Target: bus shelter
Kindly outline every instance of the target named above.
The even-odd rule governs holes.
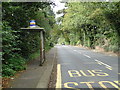
[[[40,64],[38,65],[42,66],[42,65],[45,61],[45,32],[44,28],[42,28],[36,25],[36,24],[35,20],[31,20],[30,22],[30,26],[26,28],[21,28],[21,30],[28,31],[34,33],[32,32],[36,32],[40,33]]]

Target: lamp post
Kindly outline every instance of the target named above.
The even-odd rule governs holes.
[[[39,32],[40,34],[40,64],[38,65],[42,66],[43,62],[44,64],[45,58],[45,32],[44,28],[39,28],[41,27],[37,26],[35,20],[30,20],[30,26],[26,28],[21,28],[21,30],[29,31],[30,32]]]

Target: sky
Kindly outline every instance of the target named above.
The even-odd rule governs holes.
[[[62,16],[64,14],[58,14],[60,15],[56,14],[57,11],[65,8],[65,3],[60,3],[60,0],[54,0],[54,1],[56,5],[55,7],[51,6],[52,7],[54,12],[56,16],[56,18]]]
[[[60,1],[62,1],[62,0],[52,0],[53,2],[55,2],[56,6],[55,7],[51,6],[53,8],[53,10],[57,19],[59,17],[62,16],[63,14],[59,14],[59,15],[57,14],[56,13],[58,10],[64,9],[64,8],[67,8],[65,7],[65,3],[60,3]],[[98,0],[98,1],[105,1],[108,2],[113,0]],[[90,0],[90,1],[94,1],[94,0]],[[74,1],[74,0],[73,0]],[[79,0],[78,1],[79,1]],[[83,0],[84,1],[84,0]],[[89,0],[88,0],[89,1]]]

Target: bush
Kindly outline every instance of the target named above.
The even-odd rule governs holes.
[[[109,48],[110,51],[117,52],[119,51],[119,49],[117,45],[111,45]]]
[[[14,2],[16,3],[10,3],[6,2],[2,4],[3,8],[1,9],[3,10],[2,17],[3,15],[2,22],[2,54],[3,72],[3,76],[13,76],[16,71],[24,70],[25,68],[25,62],[29,59],[30,61],[30,58],[35,58],[39,54],[33,55],[32,54],[38,51],[40,47],[40,33],[36,32],[31,32],[23,30],[20,30],[20,28],[29,26],[28,25],[30,19],[34,19],[37,21],[37,25],[44,27],[46,31],[46,35],[45,39],[48,39],[48,40],[49,44],[51,41],[49,41],[51,38],[49,40],[48,38],[49,36],[53,36],[49,34],[49,30],[52,30],[52,28],[55,22],[54,16],[53,16],[54,14],[50,13],[52,14],[47,13],[48,11],[52,12],[49,3],[41,3],[41,1],[38,5],[38,3],[20,3]],[[46,44],[45,46],[47,50],[51,48],[51,46],[49,46]],[[41,8],[41,13],[37,12],[39,11],[39,8]],[[42,19],[43,17],[43,21],[39,20],[40,16]],[[44,19],[48,19],[48,21],[45,21]],[[30,7],[31,8],[27,9],[29,5]],[[23,11],[23,8],[27,8],[25,9]],[[31,12],[35,12],[33,13],[31,15]],[[49,9],[48,7],[49,4]],[[39,14],[41,15],[36,15]]]
[[[8,66],[10,65],[7,65],[3,64],[2,67],[2,76],[4,77],[11,76],[15,76],[13,75],[17,72],[15,71]]]
[[[3,64],[2,69],[2,75],[3,77],[10,76],[15,76],[13,75],[17,72],[15,71],[25,70],[26,69],[25,62],[25,61],[22,57],[18,56],[13,57],[15,58],[10,58],[7,62],[6,64]]]
[[[9,59],[8,62],[8,64],[10,68],[16,71],[18,71],[26,69],[25,66],[25,61],[22,57],[18,56],[17,57]]]
[[[109,50],[109,46],[104,46],[104,48],[103,46],[104,50],[108,52]]]
[[[8,24],[10,23],[3,21],[2,30],[2,49],[3,51],[2,56],[5,60],[5,61],[9,59],[14,56],[14,53],[20,51],[20,48],[18,47],[18,43],[19,39],[18,41],[18,35],[16,35],[12,32],[14,32],[14,29],[13,31],[9,25]]]

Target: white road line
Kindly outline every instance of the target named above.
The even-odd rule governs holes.
[[[89,58],[91,58],[91,57],[85,54],[83,55]]]
[[[57,66],[57,79],[56,86],[56,90],[59,88],[60,90],[61,88],[61,81],[62,83],[61,74],[61,65],[59,63]]]
[[[72,49],[70,50],[74,50],[72,48],[68,46],[67,48]]]
[[[102,64],[108,67],[112,67],[111,66],[104,63],[98,60],[94,60],[97,61]]]
[[[81,55],[81,52],[77,52],[80,53]]]
[[[74,51],[81,54],[82,53],[76,50],[72,50]]]
[[[94,60],[97,61],[98,64],[101,65],[102,65],[102,64],[106,66],[107,69],[112,70],[112,67],[111,66],[100,61],[96,59]],[[82,54],[85,56],[89,58],[91,58],[91,57],[85,54]],[[76,52],[77,52],[81,54],[82,53],[76,50],[72,50]]]
[[[100,61],[95,59],[96,62],[97,60],[98,64],[102,65],[102,64],[106,66],[106,68],[109,68],[107,69],[112,70],[112,67],[111,66]]]
[[[89,58],[91,58],[91,57],[85,54],[82,54],[85,56]],[[82,53],[76,50],[72,50],[76,52],[77,52],[81,54]]]
[[[113,68],[109,67],[106,66],[107,69],[112,70],[112,69]]]
[[[67,46],[61,46],[64,47],[69,47]]]

